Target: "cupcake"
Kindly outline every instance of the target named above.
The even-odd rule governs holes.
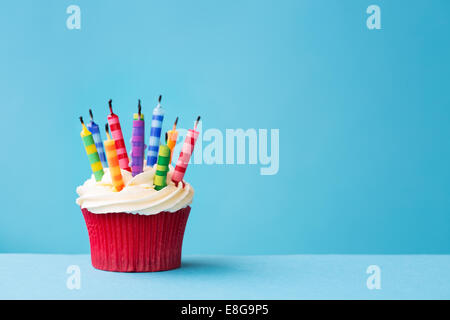
[[[174,170],[169,164],[178,137],[176,127],[178,120],[177,116],[172,130],[165,134],[165,144],[160,142],[164,112],[161,106],[161,96],[159,96],[158,103],[153,110],[146,163],[143,158],[145,153],[145,124],[140,100],[138,100],[138,113],[133,114],[133,126],[131,144],[131,163],[129,160],[118,115],[113,112],[112,99],[108,102],[110,111],[105,128],[107,139],[102,142],[97,124],[93,123],[93,114],[90,109],[91,122],[90,127],[98,130],[89,130],[80,116],[82,129],[80,134],[93,174],[83,185],[77,188],[78,197],[76,203],[80,206],[87,226],[90,243],[92,264],[96,269],[125,272],[144,272],[168,270],[180,267],[182,244],[186,225],[194,192],[191,186],[183,180],[194,146],[199,134],[196,130],[200,117],[195,121],[194,128],[188,131]],[[100,154],[104,152],[107,163],[102,164]]]
[[[191,208],[194,191],[190,184],[186,182],[176,184],[171,180],[174,169],[170,167],[167,177],[167,185],[160,190],[156,190],[153,183],[157,165],[150,167],[145,167],[143,172],[133,177],[131,172],[120,169],[124,185],[123,189],[119,192],[115,191],[109,168],[104,168],[104,173],[101,179],[93,175],[80,186],[76,190],[79,196],[75,201],[80,207],[86,223],[90,242],[92,264],[95,268],[108,271],[131,272],[145,272],[169,270],[180,267],[182,246],[185,228]]]

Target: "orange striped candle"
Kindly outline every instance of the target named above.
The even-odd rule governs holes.
[[[172,159],[173,151],[175,147],[177,140],[178,136],[178,132],[176,129],[177,124],[178,120],[178,117],[177,117],[174,123],[172,130],[170,130],[167,132],[168,136],[167,146],[169,147],[170,151],[170,158],[169,165],[172,161]]]
[[[107,140],[104,141],[104,147],[106,155],[112,182],[113,186],[113,191],[118,192],[124,188],[124,184],[122,176],[118,158],[115,144],[115,140],[111,139],[109,132],[108,123],[105,126],[107,136]]]

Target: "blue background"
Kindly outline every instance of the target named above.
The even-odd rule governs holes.
[[[2,144],[0,198],[0,252],[89,253],[88,237],[81,213],[75,202],[75,190],[91,173],[81,142],[78,115],[88,116],[88,108],[93,107],[97,121],[104,124],[107,113],[107,99],[113,98],[116,113],[121,117],[127,144],[131,133],[131,121],[125,121],[135,110],[138,97],[143,101],[144,113],[150,114],[158,95],[163,94],[166,115],[165,130],[178,114],[182,128],[190,127],[197,114],[204,116],[203,129],[252,128],[280,128],[280,170],[276,176],[260,176],[259,165],[190,165],[186,178],[194,186],[196,193],[184,243],[184,253],[224,254],[351,253],[450,253],[450,173],[450,126],[449,93],[450,55],[448,1],[199,1],[20,1],[0,3],[0,91]],[[81,6],[81,30],[68,30],[66,9],[71,3]],[[368,30],[366,8],[372,4],[380,5],[382,30]]]

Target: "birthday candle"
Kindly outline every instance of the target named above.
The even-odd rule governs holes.
[[[167,145],[161,145],[159,149],[159,150],[156,169],[154,177],[154,180],[155,190],[160,190],[164,188],[167,184],[166,180],[167,178],[167,172],[169,171],[169,167],[170,155],[171,151]]]
[[[172,175],[172,180],[177,186],[180,181],[182,181],[187,167],[194,148],[195,143],[199,135],[199,131],[196,131],[197,126],[200,119],[200,115],[197,119],[193,130],[191,129],[188,130],[185,141],[182,147],[176,166]]]
[[[172,161],[173,151],[177,141],[178,135],[178,131],[176,131],[177,121],[178,123],[178,116],[174,122],[173,129],[168,131],[168,137],[167,146],[169,147],[170,151],[170,164]]]
[[[152,116],[150,136],[147,154],[147,166],[152,166],[156,163],[157,159],[159,146],[160,142],[160,138],[162,126],[162,122],[164,117],[164,110],[162,109],[160,104],[162,96],[160,94],[158,102],[158,105],[154,108]]]
[[[105,149],[110,173],[113,186],[113,191],[118,192],[122,190],[124,186],[124,184],[119,164],[119,160],[117,155],[115,141],[111,139],[108,128],[108,124],[106,124],[105,127],[107,138],[104,142]]]
[[[131,168],[129,166],[129,159],[127,153],[125,144],[118,116],[112,112],[112,100],[109,100],[110,116],[109,114],[107,118],[111,132],[112,137],[115,142],[117,155],[119,162],[120,168],[131,172]]]
[[[80,117],[80,121],[82,125],[82,130],[80,134],[91,166],[92,171],[97,182],[101,180],[104,174],[103,168],[96,148],[94,140],[91,133],[85,125],[82,117]]]
[[[109,165],[107,165],[106,157],[104,151],[103,144],[100,133],[99,127],[93,120],[93,114],[91,109],[89,109],[89,112],[91,119],[90,123],[87,124],[87,128],[91,133],[93,137],[102,166],[105,168]]]
[[[143,172],[144,148],[145,148],[144,141],[145,137],[145,133],[144,116],[141,112],[141,104],[139,99],[138,109],[138,113],[133,114],[133,124],[131,144],[132,144],[131,160],[131,164],[132,176],[134,176]]]

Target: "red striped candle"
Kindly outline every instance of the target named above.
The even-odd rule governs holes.
[[[194,149],[195,143],[200,133],[196,130],[198,122],[201,119],[198,116],[194,129],[189,129],[188,131],[178,159],[176,166],[172,175],[172,180],[176,185],[183,180],[190,158]]]
[[[113,113],[112,106],[112,100],[109,100],[110,116],[109,114],[107,118],[109,125],[110,130],[112,137],[115,142],[116,150],[120,168],[129,171],[132,169],[129,166],[129,160],[124,140],[118,116]]]

